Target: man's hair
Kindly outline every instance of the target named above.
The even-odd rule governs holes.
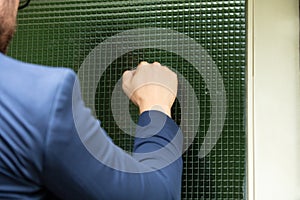
[[[6,53],[8,45],[12,38],[15,31],[15,13],[14,11],[17,1],[13,0],[0,0],[0,52],[5,53]]]

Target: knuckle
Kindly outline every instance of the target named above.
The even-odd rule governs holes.
[[[156,61],[152,64],[155,65],[160,66],[162,65],[158,62]]]
[[[145,61],[141,61],[138,66],[139,67],[144,66],[149,64],[149,63]]]

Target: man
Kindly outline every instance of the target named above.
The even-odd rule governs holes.
[[[140,114],[134,147],[134,154],[130,156],[114,144],[101,127],[99,122],[93,117],[82,101],[78,81],[74,72],[68,69],[44,67],[18,61],[4,55],[8,44],[14,32],[19,0],[0,0],[0,144],[0,199],[131,199],[180,199],[182,163],[181,156],[182,136],[178,127],[170,117],[171,113],[171,107],[175,99],[177,91],[177,76],[167,68],[157,63],[150,64],[143,61],[134,71],[128,71],[123,74],[123,89],[128,96],[139,108]]]

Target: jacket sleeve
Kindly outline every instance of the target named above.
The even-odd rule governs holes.
[[[148,111],[140,115],[135,139],[133,155],[130,155],[115,145],[100,126],[100,122],[93,117],[89,109],[85,107],[80,94],[80,89],[78,80],[74,72],[67,71],[63,80],[57,92],[44,145],[43,176],[45,187],[58,197],[64,199],[129,199],[133,200],[138,199],[180,199],[182,164],[181,154],[182,152],[182,134],[175,122],[164,114],[158,111]]]

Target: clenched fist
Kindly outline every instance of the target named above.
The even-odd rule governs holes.
[[[139,107],[140,114],[148,110],[158,110],[164,113],[171,117],[171,108],[175,100],[177,93],[177,88],[178,84],[177,75],[168,68],[164,66],[157,62],[150,64],[146,62],[141,62],[135,70],[127,71],[124,72],[122,80],[123,81],[122,86],[124,91],[131,101]]]

